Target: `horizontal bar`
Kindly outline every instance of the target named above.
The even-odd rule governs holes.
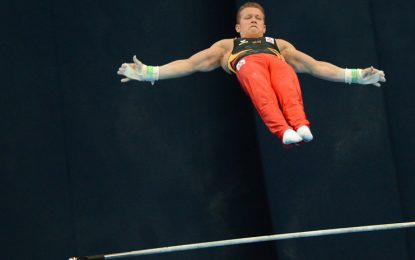
[[[375,231],[406,228],[415,227],[415,222],[406,222],[400,223],[374,225],[353,227],[330,229],[311,231],[289,233],[272,235],[251,237],[216,241],[181,245],[141,250],[97,256],[77,257],[70,258],[69,260],[93,260],[116,259],[137,256],[155,254],[168,253],[180,251],[184,251],[207,248],[218,247],[242,244],[291,239],[300,238],[321,236],[330,235]]]

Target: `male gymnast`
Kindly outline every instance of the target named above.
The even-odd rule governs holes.
[[[134,55],[133,59],[134,63],[123,63],[117,72],[124,77],[121,82],[125,83],[131,80],[149,81],[153,84],[158,80],[182,77],[197,72],[207,72],[220,67],[227,73],[235,74],[242,88],[251,99],[256,109],[269,130],[281,140],[284,146],[288,147],[313,140],[313,136],[310,130],[310,124],[305,115],[301,91],[296,73],[307,73],[315,77],[325,80],[338,82],[364,84],[372,84],[379,87],[381,82],[386,81],[384,72],[372,67],[364,69],[352,69],[342,68],[327,62],[316,60],[310,56],[298,50],[290,43],[284,40],[265,36],[266,29],[265,20],[265,11],[260,4],[253,2],[247,2],[240,7],[237,13],[235,29],[241,37],[233,39],[224,39],[216,42],[212,46],[193,55],[189,58],[171,62],[162,66],[148,66],[142,63]]]

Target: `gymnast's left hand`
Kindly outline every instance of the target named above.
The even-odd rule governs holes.
[[[380,70],[377,69],[372,66],[367,68],[366,68],[361,71],[361,74],[358,80],[358,83],[368,85],[366,84],[371,84],[375,86],[380,87],[381,85],[380,83],[386,82],[385,74],[384,71]]]

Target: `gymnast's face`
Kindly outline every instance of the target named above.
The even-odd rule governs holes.
[[[266,28],[264,15],[260,9],[253,7],[248,7],[243,9],[240,13],[239,20],[235,27],[236,31],[239,33],[242,38],[256,38],[261,37],[265,34]]]

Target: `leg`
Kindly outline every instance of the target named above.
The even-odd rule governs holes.
[[[278,99],[283,113],[288,122],[294,129],[298,129],[299,127],[304,125],[309,126],[309,122],[306,118],[304,110],[302,96],[300,87],[298,79],[296,74],[290,66],[284,62],[278,59],[272,59],[270,68],[271,72],[272,87],[274,89]]]
[[[237,72],[237,77],[243,89],[250,97],[257,111],[270,131],[282,140],[285,131],[292,128],[287,123],[280,109],[277,98],[271,85],[269,71],[267,62],[262,58],[255,55],[251,55],[240,61]]]
[[[289,125],[291,125],[300,135],[305,141],[310,141],[314,138],[309,130],[309,122],[306,117],[304,109],[300,85],[296,73],[287,63],[273,57],[270,61],[270,65],[272,85],[278,99],[284,115]]]

